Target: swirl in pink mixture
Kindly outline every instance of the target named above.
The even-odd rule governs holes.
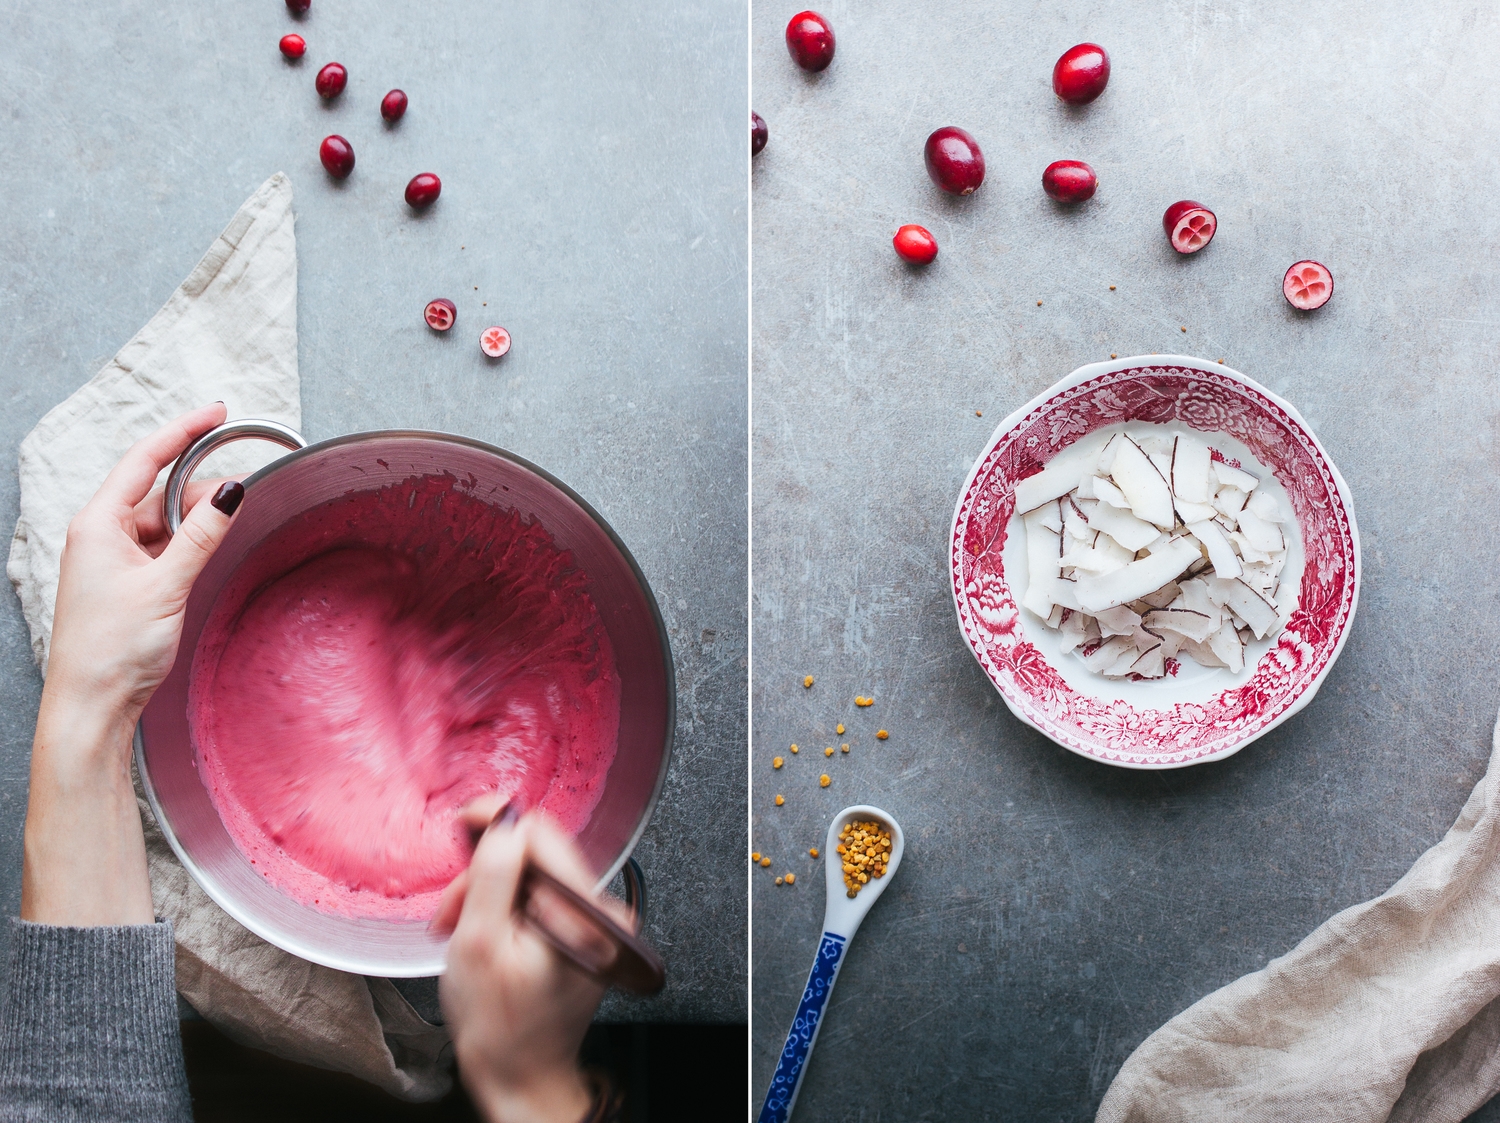
[[[258,544],[218,596],[197,647],[190,681],[189,718],[199,773],[232,839],[274,885],[302,903],[350,916],[416,919],[430,917],[442,889],[467,864],[469,845],[454,811],[476,795],[499,790],[545,811],[576,835],[588,821],[616,751],[620,686],[606,633],[580,574],[542,526],[475,498],[450,476],[433,476],[342,497],[302,515]]]

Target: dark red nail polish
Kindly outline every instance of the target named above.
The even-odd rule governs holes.
[[[511,826],[519,819],[522,809],[518,800],[511,800],[492,818],[490,826]]]
[[[227,516],[233,516],[243,500],[245,492],[243,484],[237,481],[227,481],[220,487],[211,500],[213,506]]]

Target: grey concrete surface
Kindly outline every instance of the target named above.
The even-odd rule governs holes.
[[[275,170],[286,170],[295,185],[300,274],[299,315],[305,432],[313,439],[380,427],[423,427],[462,433],[503,445],[562,476],[606,516],[640,559],[670,626],[680,687],[677,753],[653,824],[637,851],[653,890],[648,936],[669,962],[670,987],[652,1002],[607,1000],[603,1019],[737,1021],[746,1018],[744,866],[701,828],[743,816],[746,653],[746,5],[677,0],[655,6],[464,0],[419,8],[361,0],[315,0],[308,18],[293,22],[282,3],[163,4],[111,2],[0,6],[0,154],[8,186],[0,229],[0,463],[13,465],[18,442],[41,415],[95,373],[171,294],[247,195]],[[17,604],[7,593],[0,608],[0,906],[16,911],[28,758],[39,686]],[[333,131],[353,142],[358,166],[349,181],[331,183],[318,163],[318,142]],[[401,200],[409,176],[430,169],[443,177],[443,198],[418,217]],[[442,294],[459,304],[459,327],[440,338],[422,326],[422,305]],[[348,90],[326,106],[312,89],[317,68],[335,58],[350,69]],[[513,353],[491,366],[476,346],[484,323],[503,323],[515,336]],[[411,97],[405,120],[387,130],[378,114],[380,96],[398,85]],[[14,469],[0,470],[0,526],[16,517]],[[283,62],[276,41],[294,29],[309,41],[300,64]]]
[[[796,1109],[802,1121],[1088,1120],[1122,1061],[1149,1032],[1197,999],[1284,952],[1335,911],[1382,892],[1446,831],[1486,764],[1500,693],[1491,637],[1500,607],[1494,503],[1500,345],[1496,130],[1500,114],[1480,60],[1500,49],[1500,16],[1479,3],[1084,3],[828,1],[838,54],[821,77],[794,68],[781,38],[795,5],[756,4],[751,23],[752,102],[771,132],[752,174],[753,845],[775,861],[753,875],[753,1085],[759,1104],[811,962],[823,909],[822,866],[806,857],[839,807],[866,800],[891,810],[908,833],[904,867],[851,946]],[[1168,773],[1127,773],[1069,755],[1013,719],[960,639],[948,589],[944,543],[958,489],[997,421],[1081,363],[1153,350],[1222,358],[1293,401],[1312,422],[1351,485],[1363,536],[1365,585],[1351,640],[1319,697],[1302,714],[1227,762]],[[974,133],[988,161],[985,185],[968,200],[941,196],[922,168],[925,135],[950,123]],[[1070,110],[1051,95],[1050,68],[1063,49],[1088,39],[1112,52],[1111,84],[1094,105]],[[1177,198],[1196,198],[1217,211],[1221,230],[1206,251],[1182,260],[1165,243],[1160,215]],[[1286,266],[1306,256],[1326,262],[1337,279],[1333,302],[1312,316],[1287,308],[1278,289]],[[1101,179],[1097,197],[1074,210],[1053,205],[1039,187],[1044,166],[1063,157],[1089,161]],[[903,267],[889,241],[904,222],[927,225],[942,247],[932,268]],[[770,760],[794,741],[804,750],[777,773]],[[827,762],[820,749],[848,741],[852,751]],[[772,874],[797,872],[796,887],[775,888]]]

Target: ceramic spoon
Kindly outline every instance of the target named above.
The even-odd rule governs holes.
[[[784,1123],[790,1116],[824,1012],[848,946],[863,919],[894,877],[904,853],[904,836],[898,823],[887,812],[865,804],[844,808],[830,824],[823,853],[826,860],[826,902],[822,938],[798,1009],[784,1046],[769,1091],[758,1118],[758,1123]],[[852,819],[877,819],[891,834],[892,846],[884,877],[869,880],[853,899],[848,896],[837,849],[842,828]]]

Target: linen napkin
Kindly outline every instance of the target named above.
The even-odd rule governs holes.
[[[45,676],[62,548],[68,523],[131,444],[181,413],[211,401],[224,400],[231,416],[259,416],[300,428],[300,384],[297,364],[296,253],[290,180],[278,172],[247,200],[173,296],[92,380],[45,415],[19,448],[20,512],[6,570],[21,602],[38,665]],[[218,908],[179,863],[140,797],[155,909],[175,923],[177,990],[202,1016],[234,1040],[289,1059],[356,1075],[401,1098],[417,1101],[439,1098],[450,1088],[448,1032],[423,1021],[389,981],[343,973],[303,961],[256,937]],[[213,455],[202,471],[229,474],[247,471],[282,453],[271,446],[242,441]]]
[[[1317,1120],[1321,1123],[1459,1123],[1500,1091],[1500,732],[1498,725],[1489,765],[1452,828],[1386,894],[1336,914],[1287,954],[1197,1002],[1147,1038],[1124,1064],[1099,1107],[1097,1123],[1170,1123],[1219,1118],[1244,1123]]]

